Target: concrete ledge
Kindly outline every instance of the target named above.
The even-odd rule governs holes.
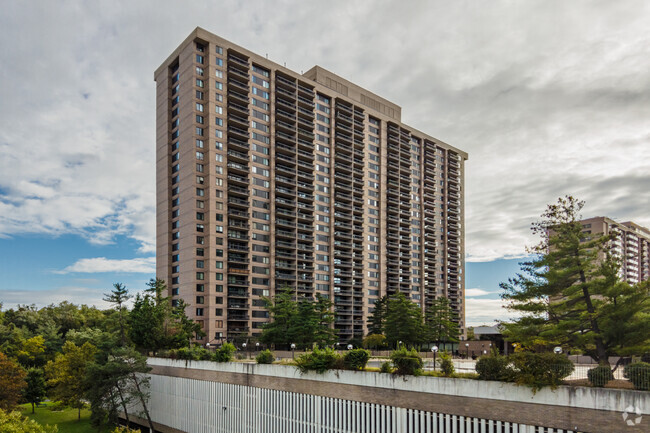
[[[148,363],[153,367],[152,374],[183,378],[218,382],[379,404],[446,414],[489,419],[569,430],[610,433],[624,428],[626,432],[645,432],[650,430],[650,416],[645,416],[641,424],[637,426],[626,426],[621,415],[627,406],[638,407],[643,415],[650,415],[650,393],[635,391],[563,386],[555,390],[545,389],[534,393],[528,388],[507,383],[457,379],[425,377],[403,377],[387,374],[346,371],[329,371],[323,374],[309,373],[303,375],[293,366],[247,364],[243,363],[216,363],[204,361],[187,362],[178,360],[151,358]]]

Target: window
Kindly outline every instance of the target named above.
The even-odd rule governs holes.
[[[260,89],[256,87],[253,87],[252,90],[253,94],[260,96],[267,100],[271,98],[270,97],[269,93]]]
[[[251,102],[253,105],[265,110],[269,110],[269,104],[265,102],[259,100],[255,98],[251,98]]]
[[[204,314],[204,308],[196,308],[196,316],[203,316]]]
[[[267,137],[263,135],[256,132],[252,132],[252,135],[251,135],[253,139],[268,144],[270,144],[270,139]]]
[[[204,280],[205,275],[204,272],[196,272],[196,279],[199,280]]]
[[[270,87],[269,82],[261,78],[254,75],[252,77],[252,82],[256,84],[260,85],[265,88],[269,88]]]
[[[268,78],[270,75],[269,71],[265,69],[255,65],[252,65],[252,69],[254,73],[255,72],[264,76]]]
[[[254,119],[255,118],[257,118],[267,122],[269,121],[269,117],[268,115],[253,109],[252,111]]]
[[[201,79],[196,79],[196,86],[202,88],[204,87],[204,81]]]

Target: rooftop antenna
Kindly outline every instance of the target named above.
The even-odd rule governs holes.
[[[266,53],[266,59],[268,59],[268,53]]]

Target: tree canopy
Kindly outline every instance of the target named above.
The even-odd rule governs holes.
[[[335,332],[331,325],[334,321],[334,315],[331,301],[327,298],[320,295],[316,295],[316,300],[304,298],[297,301],[293,299],[293,290],[286,289],[278,292],[273,298],[266,298],[266,307],[272,320],[264,326],[260,340],[266,344],[287,345],[294,343],[300,348],[308,348],[315,345],[323,347],[331,345],[337,341]]]

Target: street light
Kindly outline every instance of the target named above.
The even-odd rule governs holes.
[[[353,345],[352,344],[348,344],[347,347],[348,350],[352,350],[353,349]]]
[[[292,359],[295,359],[295,354],[294,349],[295,351],[296,346],[293,342],[290,346],[292,353]]]
[[[260,351],[259,350],[260,343],[258,342],[256,342],[256,352]]]
[[[242,342],[242,348],[243,348],[245,352],[246,358],[248,358],[248,354],[246,350],[247,345],[248,344],[244,342],[243,344]]]
[[[562,348],[558,346],[554,348],[554,353],[559,355],[560,354],[562,353]]]
[[[435,372],[436,366],[436,356],[438,351],[438,347],[434,345],[431,349],[431,350],[433,354],[434,361],[433,362],[433,368]]]
[[[469,343],[465,343],[466,351],[466,358],[469,359]]]

